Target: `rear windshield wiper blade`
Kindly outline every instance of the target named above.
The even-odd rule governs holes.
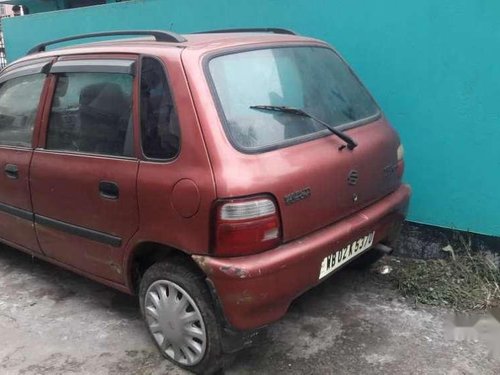
[[[309,118],[322,125],[345,142],[348,149],[352,150],[358,146],[358,145],[351,137],[344,133],[334,128],[334,127],[318,118],[306,112],[302,109],[284,106],[262,105],[255,105],[249,107],[252,109],[266,111],[271,111],[285,113]]]

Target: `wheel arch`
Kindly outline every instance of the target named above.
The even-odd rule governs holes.
[[[170,260],[184,264],[188,266],[195,272],[206,277],[205,273],[201,269],[192,258],[192,256],[184,251],[168,245],[153,241],[144,241],[135,245],[129,253],[126,262],[126,280],[128,288],[132,294],[137,294],[140,281],[142,276],[147,269],[154,264],[161,261]]]

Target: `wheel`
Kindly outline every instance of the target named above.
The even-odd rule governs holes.
[[[353,268],[354,269],[361,269],[359,270],[371,268],[370,267],[384,256],[384,253],[381,252],[374,249],[371,249],[357,258],[350,262],[349,267]]]
[[[141,310],[148,330],[153,340],[163,356],[178,366],[198,374],[213,374],[222,369],[223,364],[220,328],[212,303],[210,295],[202,277],[185,265],[162,262],[153,265],[145,272],[141,281],[139,294]]]

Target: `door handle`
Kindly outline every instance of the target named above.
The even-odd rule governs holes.
[[[119,198],[119,187],[117,183],[109,181],[101,181],[99,184],[99,192],[101,197],[107,199],[115,200]]]
[[[17,165],[11,164],[6,164],[4,170],[5,173],[8,178],[14,179],[18,179],[19,175],[19,171]]]

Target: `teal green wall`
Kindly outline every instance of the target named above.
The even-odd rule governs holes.
[[[395,127],[399,130],[406,148],[406,180],[412,184],[414,192],[410,216],[412,221],[500,236],[500,1],[486,0],[384,0],[372,1],[350,0],[165,0],[147,0],[42,14],[5,20],[5,34],[9,60],[21,57],[30,46],[42,41],[73,34],[103,30],[141,28],[158,28],[183,32],[228,27],[275,26],[291,28],[302,34],[324,39],[334,45],[348,60],[377,99]]]
[[[66,9],[66,0],[12,0],[4,2],[6,4],[10,4],[23,5],[28,7],[30,15],[31,14],[59,10]],[[106,0],[107,3],[112,3],[119,2],[119,0]],[[130,1],[128,0],[122,0],[125,1]]]

